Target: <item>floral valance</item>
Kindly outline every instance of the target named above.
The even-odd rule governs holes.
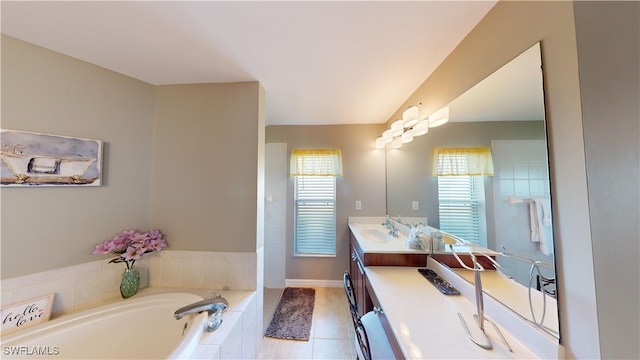
[[[290,161],[290,176],[342,176],[342,168],[341,153],[340,149],[292,149]]]
[[[479,147],[475,148],[434,148],[433,169],[432,175],[437,176],[493,176],[494,172],[491,151],[490,147]]]

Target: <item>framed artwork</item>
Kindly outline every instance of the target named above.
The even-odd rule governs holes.
[[[1,186],[6,187],[45,186],[101,186],[101,179],[102,149],[103,141],[11,130],[0,129],[0,176]]]
[[[0,309],[0,318],[2,321],[1,333],[6,334],[44,322],[50,319],[55,294],[51,294],[5,306]]]

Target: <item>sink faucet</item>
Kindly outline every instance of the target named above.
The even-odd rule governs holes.
[[[175,311],[174,316],[176,320],[178,320],[187,315],[207,311],[209,316],[209,320],[207,324],[207,331],[211,332],[217,329],[222,323],[222,313],[228,309],[228,301],[220,296],[215,296],[185,306]]]
[[[397,232],[398,230],[394,223],[391,223],[390,228],[389,234],[394,237],[398,237],[398,233]]]

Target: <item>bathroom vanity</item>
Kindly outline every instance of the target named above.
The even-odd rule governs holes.
[[[562,358],[562,348],[554,337],[527,322],[502,304],[488,296],[484,296],[485,317],[496,323],[499,333],[486,321],[484,326],[485,332],[491,344],[491,349],[485,349],[475,344],[467,337],[460,318],[465,320],[472,337],[481,333],[473,318],[477,311],[473,283],[458,274],[460,268],[449,268],[448,263],[455,265],[454,255],[439,250],[438,261],[432,258],[430,239],[425,241],[425,250],[410,249],[406,245],[406,234],[400,232],[397,237],[392,236],[384,225],[385,218],[349,218],[351,254],[350,270],[360,314],[376,311],[397,359],[454,358]],[[458,290],[459,295],[444,295],[417,270],[426,268],[434,270],[439,276]]]
[[[419,250],[407,249],[403,239],[389,235],[387,230],[382,224],[384,218],[359,218],[353,222],[350,217],[349,223],[350,233],[349,231],[351,254],[350,271],[358,306],[358,312],[360,316],[373,309],[373,304],[367,286],[365,267],[372,266],[390,266],[425,267],[428,254],[428,250]]]

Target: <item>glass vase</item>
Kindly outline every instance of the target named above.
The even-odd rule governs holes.
[[[132,266],[131,268],[127,268],[124,272],[121,280],[120,291],[123,298],[128,298],[136,294],[138,290],[140,282],[140,278],[138,270]]]

